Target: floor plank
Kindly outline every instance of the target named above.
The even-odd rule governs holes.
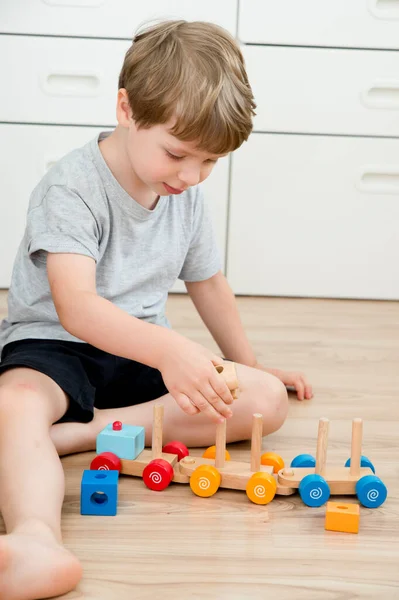
[[[332,300],[258,298],[238,298],[242,319],[260,360],[271,366],[304,370],[314,384],[315,398],[309,402],[297,402],[292,394],[289,418],[279,431],[263,440],[263,449],[280,453],[287,462],[299,452],[315,453],[318,420],[322,415],[331,419],[327,460],[332,465],[342,465],[350,454],[351,418],[364,418],[363,453],[373,461],[377,473],[388,487],[389,496],[385,504],[377,510],[361,509],[360,532],[356,535],[324,531],[324,508],[311,509],[303,505],[298,496],[277,497],[266,508],[249,503],[244,493],[224,490],[209,499],[201,499],[191,493],[189,486],[174,484],[162,493],[150,492],[140,479],[122,477],[120,483],[118,514],[115,518],[81,517],[79,510],[81,473],[90,463],[93,452],[63,458],[66,480],[66,494],[63,511],[63,527],[66,543],[84,563],[85,576],[78,590],[63,597],[69,600],[81,598],[97,600],[164,599],[258,599],[305,600],[388,599],[399,599],[399,438],[398,434],[399,418],[399,303]],[[168,303],[168,315],[177,331],[215,350],[216,346],[200,320],[188,298],[173,294]],[[249,442],[229,446],[230,453],[238,460],[249,460]],[[4,316],[6,295],[0,294],[0,313]]]

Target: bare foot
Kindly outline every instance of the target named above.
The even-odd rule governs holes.
[[[37,600],[65,594],[76,586],[82,575],[82,569],[76,557],[59,544],[50,530],[43,527],[37,527],[30,530],[22,530],[0,537],[0,600]]]

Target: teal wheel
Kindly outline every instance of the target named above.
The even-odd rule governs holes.
[[[299,485],[299,493],[302,500],[307,506],[314,507],[319,507],[326,503],[330,496],[330,489],[326,480],[321,476],[317,474],[309,474],[302,479]]]
[[[308,454],[300,454],[295,457],[291,462],[290,466],[294,468],[310,468],[315,467],[316,463],[315,459],[312,455]]]
[[[368,508],[376,508],[380,506],[385,502],[387,495],[387,488],[380,478],[374,475],[366,475],[359,480],[356,484],[356,493],[359,500],[362,505]]]
[[[370,468],[375,474],[375,469],[373,464],[367,457],[362,455],[361,458],[361,462],[360,466],[362,467],[366,467]],[[350,467],[351,461],[350,457],[346,462],[345,465],[345,467]]]

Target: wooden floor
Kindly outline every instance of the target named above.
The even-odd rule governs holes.
[[[121,477],[117,517],[81,517],[79,509],[81,476],[94,453],[63,458],[67,489],[63,513],[63,526],[66,543],[84,563],[85,576],[78,590],[64,597],[103,600],[159,599],[242,600],[246,599],[299,600],[399,599],[399,303],[290,299],[238,298],[242,318],[258,356],[268,366],[305,370],[314,385],[315,396],[312,401],[299,403],[292,395],[289,418],[280,431],[263,440],[263,449],[280,453],[287,462],[299,452],[314,453],[318,419],[323,415],[331,419],[328,464],[343,465],[350,452],[351,418],[364,418],[363,453],[373,461],[377,473],[387,486],[389,495],[385,505],[375,510],[361,509],[360,532],[356,535],[324,531],[324,508],[310,509],[297,496],[277,497],[266,508],[252,504],[243,492],[221,491],[208,500],[193,496],[189,486],[174,484],[162,493],[149,491],[140,479]],[[175,328],[192,339],[215,348],[186,296],[172,296],[169,302],[169,315]],[[229,447],[233,458],[249,460],[249,443],[245,442]],[[0,308],[5,306],[5,293],[0,296]]]

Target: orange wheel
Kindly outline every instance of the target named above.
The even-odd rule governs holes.
[[[214,445],[215,446],[208,447],[204,452],[202,456],[203,458],[214,459],[216,458],[216,446]],[[229,453],[226,449],[225,454],[225,460],[231,460],[231,458]]]
[[[262,472],[254,473],[249,480],[246,487],[246,492],[249,499],[256,504],[268,504],[275,496],[277,485],[276,481],[273,476],[268,473]]]
[[[219,487],[221,480],[221,476],[218,470],[214,467],[210,465],[201,465],[193,472],[190,478],[190,486],[194,494],[201,497],[209,497],[215,494]]]
[[[281,456],[273,452],[268,452],[261,455],[261,463],[262,465],[271,466],[273,467],[273,472],[276,473],[280,470],[284,468],[285,464],[284,461]]]

